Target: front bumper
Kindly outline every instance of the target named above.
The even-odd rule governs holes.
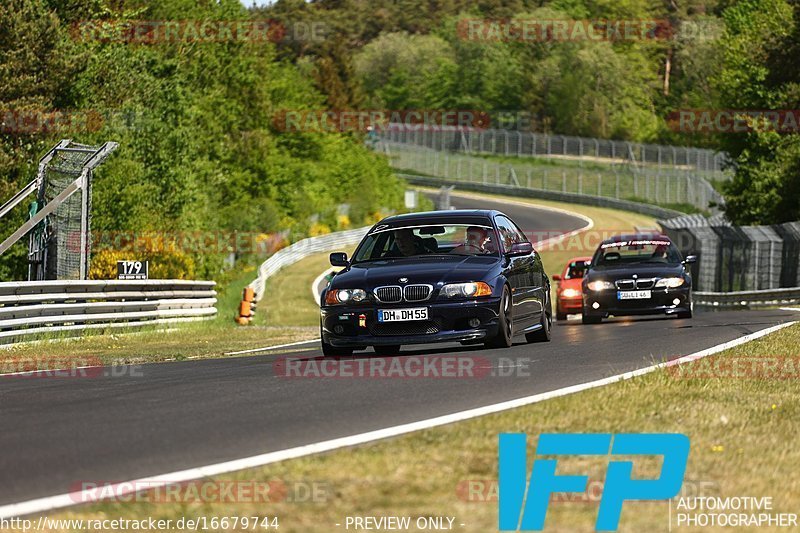
[[[336,347],[362,347],[378,345],[401,345],[461,341],[478,341],[494,337],[498,333],[500,298],[490,298],[456,301],[434,301],[415,303],[342,306],[326,306],[321,309],[321,335],[324,342]],[[428,320],[382,323],[377,322],[377,309],[396,309],[426,307],[428,311]],[[475,318],[480,319],[479,327],[470,327],[468,321]]]
[[[580,313],[582,309],[583,302],[581,296],[575,297],[566,297],[560,296],[557,304],[559,312],[572,313]]]
[[[588,316],[600,317],[615,316],[625,316],[663,314],[673,314],[691,311],[691,290],[688,286],[674,289],[652,289],[650,299],[624,300],[618,299],[616,290],[592,292],[583,295],[583,313]]]

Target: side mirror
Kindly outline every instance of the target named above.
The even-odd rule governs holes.
[[[348,262],[347,254],[343,252],[335,252],[330,254],[329,258],[331,266],[340,267],[347,267],[349,263]]]
[[[522,243],[514,243],[511,248],[507,255],[512,256],[522,256],[530,254],[533,252],[533,245],[529,242]]]
[[[557,274],[554,274],[551,279],[554,281],[561,281],[561,275]]]
[[[696,263],[697,261],[697,256],[695,255],[689,255],[687,256],[686,256],[683,262],[683,264],[689,264]]]

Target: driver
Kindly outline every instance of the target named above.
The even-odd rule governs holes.
[[[476,226],[469,226],[466,231],[466,238],[464,243],[454,248],[451,253],[472,255],[477,254],[483,254],[489,252],[486,248],[487,242],[489,236],[488,229]]]
[[[668,259],[668,250],[669,252],[668,246],[664,245],[657,245],[654,251],[651,256],[651,260],[664,260]]]

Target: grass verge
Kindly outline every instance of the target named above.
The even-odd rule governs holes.
[[[800,461],[800,449],[795,444],[800,416],[800,400],[796,384],[798,368],[783,379],[762,375],[714,375],[708,370],[729,368],[732,361],[748,362],[767,356],[797,361],[795,348],[800,342],[800,325],[794,325],[765,337],[675,369],[665,369],[627,381],[456,424],[410,434],[390,440],[217,477],[213,481],[292,483],[301,482],[325,488],[316,502],[280,501],[265,503],[147,503],[147,494],[139,497],[146,502],[93,504],[59,513],[58,517],[91,519],[156,517],[161,518],[268,515],[279,517],[282,532],[324,532],[340,530],[346,516],[454,516],[458,531],[478,532],[497,531],[497,503],[491,492],[497,477],[497,441],[499,432],[523,432],[529,434],[529,450],[533,448],[536,435],[549,432],[679,432],[691,438],[691,450],[683,490],[702,490],[706,496],[772,496],[775,512],[796,512],[800,507],[800,478],[792,475]],[[575,502],[551,502],[545,531],[564,532],[593,531],[599,502],[590,494]],[[623,509],[619,532],[668,531],[669,511],[668,502],[628,502]],[[575,458],[560,459],[559,473],[588,474],[591,480],[603,480],[607,459]],[[636,465],[635,476],[656,476],[660,463],[644,459]],[[674,531],[701,531],[693,527],[677,527],[673,521]],[[706,527],[702,531],[718,531],[722,528]],[[675,521],[675,502],[671,503]]]

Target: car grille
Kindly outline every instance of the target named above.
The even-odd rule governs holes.
[[[433,290],[432,285],[409,285],[405,287],[403,292],[405,300],[409,302],[417,302],[427,300],[430,296]]]
[[[384,303],[394,303],[402,301],[402,290],[400,286],[384,286],[382,287],[378,287],[373,291],[378,301]]]
[[[430,297],[434,288],[430,285],[416,284],[418,285],[409,285],[404,287],[396,286],[387,286],[377,287],[374,291],[377,300],[382,303],[397,303],[404,300],[408,302],[418,302],[426,300]]]
[[[376,336],[394,336],[417,335],[434,334],[439,332],[441,328],[438,321],[421,321],[417,322],[380,323],[373,323],[370,327],[370,334]]]
[[[649,289],[653,288],[655,284],[655,278],[648,278],[646,279],[639,279],[635,280],[631,279],[622,280],[618,280],[615,282],[617,289],[622,290]]]

